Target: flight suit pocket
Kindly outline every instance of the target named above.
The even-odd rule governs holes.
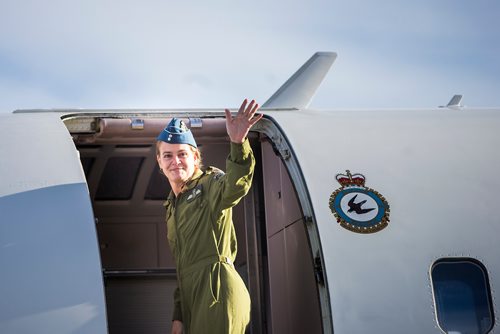
[[[179,206],[178,210],[179,233],[185,236],[190,235],[199,229],[201,224],[209,219],[208,208],[208,203],[206,199],[206,194],[204,193],[202,185],[198,185],[186,192]]]

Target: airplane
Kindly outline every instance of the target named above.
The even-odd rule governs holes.
[[[311,100],[338,55],[333,52],[317,52],[264,103],[260,111],[264,116],[248,133],[257,162],[252,190],[234,210],[234,221],[240,250],[234,264],[246,283],[252,299],[251,321],[247,333],[454,333],[489,333],[498,331],[498,301],[500,297],[500,262],[497,253],[500,242],[500,219],[498,214],[500,155],[500,109],[463,107],[458,94],[445,106],[430,109],[322,110],[308,108]],[[183,118],[201,147],[204,163],[224,169],[229,147],[223,111],[219,109],[183,109],[125,110],[95,109],[19,110],[0,116],[0,268],[0,333],[93,333],[170,333],[173,292],[176,285],[175,265],[167,245],[163,203],[169,191],[169,184],[159,173],[155,156],[155,138],[172,117]]]

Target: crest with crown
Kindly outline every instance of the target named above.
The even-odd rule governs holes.
[[[342,227],[353,232],[366,234],[377,232],[387,227],[389,222],[390,208],[388,201],[377,191],[371,188],[365,186],[365,176],[359,173],[352,174],[348,169],[345,174],[341,173],[334,175],[341,186],[330,195],[329,206],[337,221]],[[369,200],[365,207],[361,207]],[[373,213],[372,217],[369,213]]]
[[[348,187],[355,186],[364,187],[365,183],[365,179],[364,175],[358,173],[354,174],[353,174],[348,170],[346,170],[346,174],[342,174],[340,173],[335,176],[336,180],[339,182],[342,187]]]

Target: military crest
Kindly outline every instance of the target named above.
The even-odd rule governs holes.
[[[389,205],[385,198],[378,192],[365,186],[365,177],[361,174],[352,174],[348,169],[345,174],[336,174],[336,180],[340,183],[341,187],[333,192],[330,197],[329,205],[332,212],[341,226],[351,231],[359,233],[373,233],[381,230],[388,225],[390,212]]]

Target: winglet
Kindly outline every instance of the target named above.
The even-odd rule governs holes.
[[[307,108],[321,83],[331,67],[337,56],[335,52],[317,52],[274,93],[262,106],[264,108]]]
[[[453,96],[446,106],[438,106],[441,108],[447,108],[454,109],[461,108],[464,106],[460,104],[463,96],[458,94]]]

